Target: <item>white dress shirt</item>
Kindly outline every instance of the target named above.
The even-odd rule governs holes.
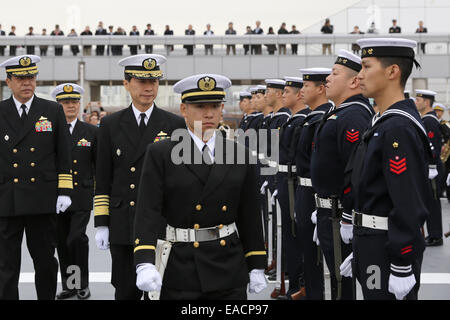
[[[188,131],[195,143],[201,154],[203,153],[203,149],[204,145],[207,145],[208,146],[209,154],[211,158],[211,159],[214,163],[214,155],[215,145],[216,135],[215,130],[213,135],[206,143],[204,142],[198,137],[188,128]]]
[[[76,119],[71,122],[67,124],[70,124],[69,130],[70,132],[70,134],[72,134],[75,126],[77,122],[77,121],[79,119],[75,118]]]
[[[22,103],[17,100],[13,94],[13,99],[15,103],[16,107],[18,111],[19,117],[21,117],[23,112],[21,107],[22,105]],[[28,115],[32,103],[34,98],[34,94],[31,99],[25,103],[23,104],[26,105],[26,114]]]
[[[132,109],[136,118],[138,126],[140,125],[141,117],[142,116],[140,116],[142,112],[137,109],[134,105],[133,103],[132,105]],[[146,118],[145,116],[144,120],[146,126],[153,110],[154,103],[152,105],[148,110],[144,112],[146,114]]]

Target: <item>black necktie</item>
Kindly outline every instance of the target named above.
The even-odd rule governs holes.
[[[27,109],[26,105],[22,104],[21,106],[22,112],[21,117],[22,123],[26,123],[25,122],[27,118],[27,116],[26,109]]]
[[[142,136],[144,134],[146,127],[145,121],[146,115],[145,113],[141,113],[140,116],[141,120],[140,118],[139,130]]]
[[[213,161],[210,155],[209,150],[210,150],[206,144],[205,144],[202,149],[202,153],[204,164],[205,162],[208,166],[209,165],[213,164]]]
[[[68,124],[69,132],[72,136],[71,127],[72,127],[71,123]]]

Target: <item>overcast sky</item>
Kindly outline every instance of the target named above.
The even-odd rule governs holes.
[[[289,30],[294,23],[299,31],[359,1],[355,0],[322,0],[318,1],[292,0],[277,1],[273,0],[246,1],[240,0],[164,0],[160,1],[148,0],[135,0],[127,1],[105,0],[54,1],[49,0],[27,1],[2,0],[2,7],[0,13],[0,22],[3,30],[9,32],[11,24],[17,26],[16,35],[21,36],[28,32],[28,27],[33,25],[35,34],[40,34],[42,28],[46,27],[48,32],[52,31],[55,24],[59,24],[66,35],[74,27],[79,34],[87,24],[94,31],[99,21],[103,21],[105,26],[111,25],[120,26],[129,32],[132,25],[136,25],[143,32],[147,23],[151,23],[153,28],[157,34],[162,35],[165,25],[169,24],[176,35],[182,35],[188,24],[192,24],[197,33],[203,33],[206,24],[210,23],[215,33],[219,35],[224,33],[228,23],[232,20],[239,35],[245,33],[245,27],[249,25],[254,28],[256,20],[261,20],[265,34],[269,26],[273,26],[276,33],[282,21],[286,22]]]

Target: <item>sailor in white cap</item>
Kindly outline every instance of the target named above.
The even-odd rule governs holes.
[[[325,115],[321,124],[316,131],[313,143],[313,150],[311,160],[311,173],[312,185],[317,194],[316,198],[317,216],[317,233],[321,248],[331,275],[332,285],[332,299],[343,300],[357,299],[353,295],[352,278],[342,278],[340,268],[342,261],[350,255],[352,251],[350,241],[352,237],[352,195],[349,186],[345,184],[344,177],[346,165],[357,146],[362,135],[369,125],[374,113],[368,99],[362,96],[357,76],[361,68],[361,58],[346,50],[340,50],[333,66],[331,74],[326,78],[326,97],[335,103],[336,107]],[[340,209],[332,210],[333,205]]]
[[[442,211],[440,199],[441,189],[441,183],[444,170],[442,162],[440,158],[442,147],[442,136],[440,126],[440,121],[432,107],[435,100],[436,92],[430,90],[416,89],[416,97],[415,102],[417,109],[421,115],[423,123],[430,141],[434,148],[434,153],[429,165],[429,178],[431,181],[434,199],[429,207],[430,213],[427,219],[427,227],[428,235],[425,240],[427,246],[439,246],[443,245]]]
[[[426,131],[414,102],[404,97],[405,85],[414,65],[419,66],[415,58],[416,41],[398,38],[368,38],[356,41],[362,49],[362,69],[358,75],[363,96],[375,99],[380,112],[373,120],[354,156],[354,161],[347,167],[352,169],[352,190],[354,202],[353,221],[353,239],[354,273],[362,287],[364,299],[417,299],[420,282],[421,263],[425,244],[421,230],[429,211],[432,199],[428,177],[428,162],[432,153]],[[374,265],[378,268],[376,274],[380,277],[379,286],[372,286],[373,271],[368,272]]]
[[[181,164],[175,164],[171,155],[179,148],[177,141],[166,140],[148,147],[146,155],[137,205],[135,229],[135,261],[137,269],[137,286],[143,290],[161,291],[160,299],[247,299],[246,287],[250,277],[249,291],[258,293],[266,287],[264,272],[266,261],[262,231],[262,223],[259,213],[256,168],[247,162],[237,165],[236,156],[229,154],[230,150],[237,152],[249,152],[242,146],[215,133],[222,113],[226,90],[232,85],[227,77],[215,74],[199,74],[181,80],[174,85],[174,92],[181,94],[180,110],[186,121],[187,131],[183,136],[183,144]],[[155,252],[160,226],[163,216],[166,223],[166,239],[173,244],[163,278],[155,267]]]
[[[323,265],[316,262],[320,260],[318,256],[317,237],[317,231],[314,226],[317,222],[314,215],[313,221],[310,216],[316,211],[314,196],[314,191],[312,187],[310,171],[312,150],[314,133],[322,117],[332,106],[326,97],[326,77],[331,73],[331,69],[327,68],[310,68],[299,70],[302,74],[303,86],[301,89],[301,93],[304,103],[308,105],[311,111],[302,123],[301,129],[297,130],[299,135],[293,148],[295,148],[295,157],[296,173],[298,177],[298,187],[296,195],[295,211],[297,215],[298,233],[303,244],[304,254],[305,285],[307,286],[306,293],[308,299],[324,299],[324,288]],[[316,242],[312,241],[313,237]]]
[[[93,204],[94,182],[97,142],[97,127],[78,120],[80,108],[80,100],[84,92],[82,87],[74,83],[64,83],[57,86],[52,92],[52,97],[63,106],[71,138],[69,144],[71,148],[73,183],[74,189],[71,195],[72,203],[65,213],[57,216],[57,249],[61,274],[63,290],[57,294],[57,299],[66,299],[76,295],[80,299],[86,299],[90,297],[88,270],[88,260],[89,240],[86,234],[86,230]],[[80,267],[80,288],[73,288],[69,285],[68,280],[71,274],[69,266],[76,265]]]
[[[56,233],[56,213],[61,214],[71,205],[72,181],[69,136],[63,110],[56,102],[38,98],[35,93],[39,56],[25,55],[11,58],[0,64],[7,72],[6,83],[12,92],[11,97],[0,102],[1,139],[0,152],[2,156],[0,160],[0,175],[4,180],[2,187],[0,202],[1,211],[0,216],[0,294],[0,300],[19,300],[18,283],[20,270],[22,235],[25,230],[27,237],[27,247],[32,255],[36,278],[37,299],[54,300],[56,293],[58,264],[55,257]]]
[[[438,118],[441,121],[444,114],[447,109],[447,108],[444,104],[436,102],[433,105],[433,110],[435,111]]]
[[[249,109],[250,109],[250,107],[252,95],[251,93],[246,91],[241,91],[243,92],[239,92],[239,107],[242,112],[243,112],[243,116],[239,124],[238,128],[244,130],[248,123],[247,116],[251,113]]]
[[[182,118],[171,113],[158,108],[154,102],[157,96],[159,87],[159,81],[163,76],[161,65],[167,60],[164,56],[153,54],[142,54],[125,58],[119,61],[119,65],[124,67],[124,87],[129,92],[132,102],[129,107],[103,118],[100,125],[97,158],[97,163],[102,163],[96,169],[96,186],[94,204],[94,222],[97,229],[96,236],[96,245],[103,250],[110,249],[112,261],[112,284],[115,288],[115,299],[121,300],[140,299],[144,293],[136,287],[136,277],[133,254],[135,240],[133,239],[134,217],[144,156],[147,145],[168,138],[175,129],[184,127],[184,122]]]

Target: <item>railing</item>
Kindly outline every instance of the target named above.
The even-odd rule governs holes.
[[[144,52],[144,45],[154,45],[153,52],[158,53],[166,52],[166,45],[175,46],[175,50],[168,54],[185,55],[184,45],[195,45],[197,49],[194,54],[203,54],[203,45],[214,45],[214,54],[224,55],[226,45],[237,45],[237,54],[243,54],[243,45],[277,45],[298,45],[298,55],[320,55],[322,52],[320,44],[331,44],[333,53],[342,48],[351,49],[351,45],[361,38],[382,37],[389,37],[406,38],[427,44],[427,54],[450,55],[450,34],[366,34],[362,35],[342,34],[327,35],[317,34],[285,35],[242,35],[208,36],[201,35],[191,36],[79,36],[75,37],[61,36],[25,36],[21,37],[11,36],[0,36],[0,46],[19,46],[24,47],[17,50],[17,54],[25,54],[25,46],[47,46],[51,48],[55,46],[65,46],[67,52],[70,46],[94,46],[98,45],[111,46],[142,46],[140,52]],[[128,55],[129,50],[124,50],[122,55]],[[267,54],[265,49],[262,54]],[[39,50],[35,50],[38,55]],[[82,50],[79,55],[82,56]]]

